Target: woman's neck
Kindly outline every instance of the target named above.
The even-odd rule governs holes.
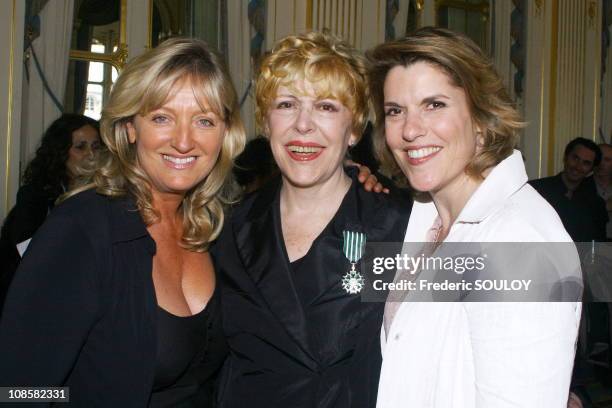
[[[464,176],[441,189],[435,192],[429,192],[435,205],[442,223],[442,229],[437,241],[443,241],[449,233],[450,229],[471,197],[481,184],[483,180],[476,179],[465,174]]]
[[[344,172],[341,167],[335,174],[322,184],[306,187],[301,187],[293,185],[290,181],[283,177],[283,183],[280,194],[281,200],[281,209],[283,214],[306,214],[316,212],[333,208],[334,212],[339,206],[343,198],[351,185],[351,179]]]
[[[340,167],[339,171],[322,184],[305,188],[301,188],[291,184],[288,180],[284,178],[280,198],[281,219],[283,236],[288,257],[291,262],[306,255],[314,241],[333,218],[339,208],[346,193],[350,187],[351,181]]]
[[[182,221],[178,211],[184,197],[184,196],[177,194],[166,193],[152,192],[152,202],[153,208],[159,213],[160,219],[157,223],[174,225],[179,224],[182,229]]]

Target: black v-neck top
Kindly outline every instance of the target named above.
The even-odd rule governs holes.
[[[218,353],[214,351],[215,344],[223,343],[223,335],[220,324],[215,323],[215,314],[219,313],[218,291],[215,291],[205,308],[195,315],[183,317],[175,315],[157,305],[157,346],[156,365],[150,407],[200,406],[205,407],[214,407],[215,388],[213,383],[204,383],[202,390],[196,391],[203,384],[197,379],[202,371],[211,371],[211,374],[219,368],[223,361],[225,356],[223,352]]]
[[[190,363],[205,339],[206,335],[206,321],[208,313],[207,307],[195,315],[185,317],[177,316],[167,311],[158,305],[157,318],[157,349],[156,366],[153,387],[153,399],[159,394],[172,390],[175,383],[187,370]]]

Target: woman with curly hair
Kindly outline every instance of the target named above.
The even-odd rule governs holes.
[[[223,325],[230,351],[219,390],[220,405],[225,408],[244,407],[270,407],[367,408],[375,406],[381,358],[377,335],[382,322],[383,303],[363,302],[360,293],[364,279],[355,268],[366,242],[398,242],[405,233],[411,202],[404,206],[392,201],[385,195],[365,192],[359,184],[356,169],[344,169],[343,161],[348,149],[360,139],[368,116],[369,98],[363,57],[347,43],[326,33],[312,33],[290,36],[279,41],[263,62],[256,86],[256,116],[259,127],[269,140],[272,153],[280,171],[280,176],[244,200],[234,211],[215,248],[215,259],[223,289]]]
[[[223,222],[223,204],[227,199],[227,179],[235,156],[243,149],[245,137],[237,97],[222,59],[199,40],[172,39],[131,61],[120,74],[102,114],[101,133],[108,152],[102,155],[89,184],[78,188],[54,210],[32,241],[9,292],[0,326],[0,385],[70,387],[70,406],[213,406],[214,378],[227,353],[219,322],[219,299],[213,264],[207,248],[219,233]]]
[[[64,114],[50,125],[43,137],[35,156],[26,168],[22,186],[18,191],[16,204],[7,217],[2,229],[0,240],[0,264],[2,268],[0,275],[0,310],[9,284],[21,258],[20,257],[16,245],[31,238],[44,221],[59,196],[69,189],[75,180],[82,163],[93,159],[95,153],[101,146],[98,122],[88,117],[77,114]]]

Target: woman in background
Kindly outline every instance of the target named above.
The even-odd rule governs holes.
[[[436,250],[446,242],[541,242],[572,242],[553,208],[529,185],[521,154],[514,149],[519,128],[523,125],[490,61],[468,37],[444,29],[427,27],[404,39],[379,45],[368,54],[371,65],[370,78],[378,128],[377,149],[384,160],[403,172],[414,189],[423,193],[415,202],[405,237],[405,242],[421,242]],[[566,407],[580,314],[579,295],[575,292],[572,300],[563,303],[539,302],[498,302],[387,302],[382,333],[383,360],[377,407],[384,408],[429,406],[438,408]],[[581,282],[577,254],[573,245],[568,245],[565,252],[558,257],[538,253],[560,277]],[[508,273],[505,277],[525,273],[535,279],[543,271],[516,258],[502,265],[493,265]],[[501,259],[489,258],[487,268]],[[551,247],[532,245],[543,250]]]
[[[0,315],[6,292],[21,258],[16,246],[32,237],[53,208],[58,197],[71,187],[79,173],[79,167],[86,161],[93,161],[95,153],[101,147],[98,122],[86,116],[75,114],[63,114],[50,125],[43,136],[34,158],[29,162],[24,173],[23,184],[18,191],[15,205],[5,220],[0,237]]]
[[[244,147],[244,135],[236,94],[222,59],[199,40],[172,39],[128,63],[116,81],[101,120],[102,137],[108,149],[88,184],[78,190],[53,211],[32,241],[9,292],[0,326],[0,386],[68,386],[71,406],[200,406],[213,407],[216,373],[227,355],[220,324],[219,300],[214,269],[208,251],[209,244],[219,234],[223,221],[223,207],[232,160]]]

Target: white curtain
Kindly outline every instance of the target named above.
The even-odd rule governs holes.
[[[58,100],[63,103],[66,85],[69,52],[71,43],[74,4],[74,0],[49,0],[39,14],[40,18],[40,36],[33,41],[33,46],[42,70],[50,88]],[[30,57],[29,66],[29,83],[23,75],[23,98],[21,136],[21,159],[24,167],[34,155],[45,129],[63,113],[58,109],[45,89],[32,57]]]

